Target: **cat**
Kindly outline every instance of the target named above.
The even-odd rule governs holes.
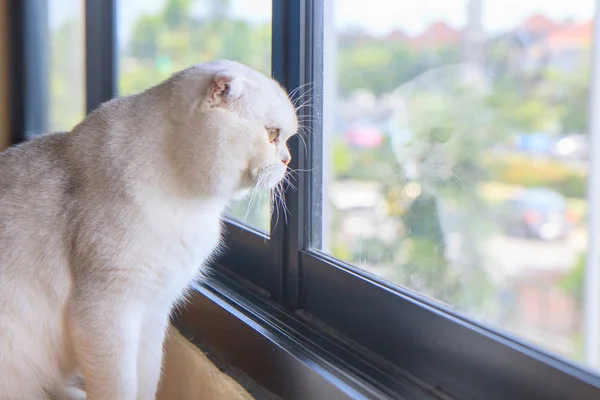
[[[489,146],[493,127],[490,108],[486,104],[486,96],[489,90],[489,79],[479,66],[473,64],[466,63],[430,69],[398,87],[393,94],[395,101],[391,122],[391,140],[393,152],[408,178],[419,182],[427,193],[437,195],[454,179],[461,175],[461,169],[472,167],[476,163],[480,154],[471,150],[480,150]]]
[[[403,172],[402,190],[410,188],[414,195],[403,218],[406,234],[414,243],[410,246],[417,249],[403,268],[402,284],[463,309],[479,302],[480,298],[473,295],[475,287],[483,287],[486,279],[481,269],[483,263],[480,245],[489,228],[486,224],[488,211],[477,190],[477,185],[483,178],[485,172],[482,161],[486,151],[499,142],[500,137],[498,119],[488,101],[492,82],[484,67],[473,63],[463,63],[430,69],[398,87],[393,94],[394,106],[390,121],[390,142],[395,157]],[[427,254],[430,261],[429,269],[423,267],[424,259],[423,254]]]
[[[184,299],[187,286],[206,272],[208,262],[218,250],[222,232],[221,215],[229,200],[245,196],[252,188],[272,188],[284,178],[291,156],[285,142],[299,130],[296,109],[279,83],[245,65],[225,59],[189,67],[143,93],[106,102],[68,133],[49,133],[0,153],[0,285],[0,400],[86,397],[67,384],[81,370],[88,400],[154,400],[161,372],[162,346],[172,307]]]

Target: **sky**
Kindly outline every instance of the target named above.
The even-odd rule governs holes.
[[[324,0],[333,2],[333,20],[337,31],[357,27],[376,35],[384,34],[395,29],[400,29],[410,34],[415,34],[424,29],[429,24],[443,19],[456,28],[464,25],[466,17],[465,11],[468,0]],[[534,14],[541,13],[554,19],[560,20],[570,17],[580,21],[594,17],[596,0],[483,0],[483,20],[485,29],[491,31],[504,30]],[[166,0],[118,0],[118,34],[120,42],[125,42],[129,38],[133,24],[140,15],[156,12],[161,9]],[[271,16],[271,0],[232,0],[232,15],[256,23],[269,23]],[[82,0],[49,0],[49,26],[54,27],[71,18],[82,17]],[[213,0],[195,0],[194,10],[201,14]]]
[[[456,28],[465,25],[467,0],[334,0],[335,25],[339,30],[352,26],[358,26],[366,29],[376,34],[383,34],[395,29],[399,28],[408,33],[413,34],[420,32],[430,23],[445,20]],[[484,28],[491,31],[504,30],[536,13],[542,13],[549,17],[560,20],[570,16],[578,20],[589,19],[594,16],[596,2],[592,0],[483,0],[483,22]],[[370,7],[364,7],[367,2]]]

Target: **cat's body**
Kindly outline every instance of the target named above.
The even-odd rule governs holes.
[[[196,66],[139,95],[107,102],[69,133],[48,134],[0,154],[0,284],[0,399],[40,399],[65,397],[66,383],[78,369],[83,373],[88,399],[154,399],[160,374],[163,338],[171,310],[194,278],[204,271],[207,259],[218,247],[221,235],[220,216],[227,202],[255,185],[270,187],[282,179],[289,156],[284,141],[297,130],[295,111],[284,92],[273,81],[240,64],[222,61]],[[276,127],[282,138],[270,142],[269,127]]]

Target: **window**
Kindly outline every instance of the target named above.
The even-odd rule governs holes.
[[[67,131],[73,128],[85,115],[85,78],[84,57],[85,53],[84,34],[84,3],[80,0],[48,0],[49,54],[49,67],[48,113],[49,117],[47,130],[52,132],[61,131]]]
[[[313,182],[322,194],[323,214],[321,230],[314,231],[313,243],[317,249],[358,267],[372,275],[436,300],[440,305],[515,334],[525,340],[592,368],[600,366],[598,316],[585,311],[593,297],[585,296],[584,284],[588,243],[588,186],[590,129],[588,123],[595,3],[591,0],[562,4],[533,0],[511,2],[453,0],[442,2],[426,1],[410,5],[375,1],[368,13],[355,1],[336,1],[326,22],[326,62],[332,65],[325,75],[323,157],[313,160],[317,169],[322,161],[324,177]]]
[[[269,0],[203,1],[198,0],[182,1],[163,0],[151,2],[143,0],[118,1],[118,14],[119,94],[126,95],[140,92],[166,79],[174,72],[198,63],[221,58],[233,59],[247,64],[266,74],[270,74],[271,56],[271,5]],[[243,224],[267,232],[270,224],[269,192],[254,191],[248,199],[231,203],[229,215]]]
[[[301,132],[290,141],[292,184],[285,187],[285,208],[278,202],[270,212],[267,193],[231,206],[226,219],[226,252],[214,264],[214,274],[195,291],[208,293],[225,315],[242,314],[245,327],[270,339],[281,349],[301,348],[300,362],[352,397],[357,393],[381,393],[376,398],[537,399],[600,399],[600,265],[597,258],[599,235],[600,118],[592,110],[600,107],[599,42],[595,40],[596,2],[585,0],[567,3],[536,0],[369,1],[368,7],[356,0],[233,0],[229,1],[165,0],[143,1],[85,0],[84,22],[76,3],[51,13],[54,51],[78,46],[74,26],[85,26],[86,103],[88,112],[113,96],[142,91],[188,65],[220,57],[237,59],[273,76],[291,93],[301,120]],[[81,95],[84,89],[62,78],[79,75],[61,63],[50,86],[40,83],[47,61],[35,17],[47,21],[43,1],[11,1],[11,21],[30,21],[22,31],[14,27],[11,99],[23,109],[20,126],[27,132],[38,132],[48,109],[65,110],[54,121],[56,129],[66,129],[75,120],[82,100],[58,98],[72,89]],[[48,97],[34,95],[36,89],[52,88]],[[51,107],[38,100],[57,96]],[[57,53],[56,63],[73,59]]]
[[[14,89],[20,91],[13,99],[13,106],[22,108],[22,121],[15,121],[15,140],[29,139],[46,132],[67,131],[73,128],[85,115],[84,54],[85,56],[83,0],[45,0],[30,5],[25,1],[18,4],[9,4],[11,11],[20,18],[13,22],[22,24],[11,27],[11,39],[17,35],[17,31],[25,26],[31,27],[22,38],[11,43],[13,52],[19,53],[21,59],[27,60],[22,66],[17,58],[12,60],[12,77]]]

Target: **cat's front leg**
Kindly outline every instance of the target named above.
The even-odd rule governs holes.
[[[87,400],[88,398],[83,390],[75,387],[67,387],[62,389],[59,393],[52,398],[52,400]]]
[[[79,366],[84,376],[86,394],[88,400],[136,400],[137,390],[137,360],[141,323],[139,306],[133,303],[129,304],[117,301],[111,296],[106,296],[98,302],[92,298],[74,299],[69,317],[73,344]]]
[[[161,376],[164,344],[166,330],[168,326],[169,316],[169,311],[161,310],[148,310],[145,318],[142,324],[138,357],[138,389],[137,400],[154,400]]]

